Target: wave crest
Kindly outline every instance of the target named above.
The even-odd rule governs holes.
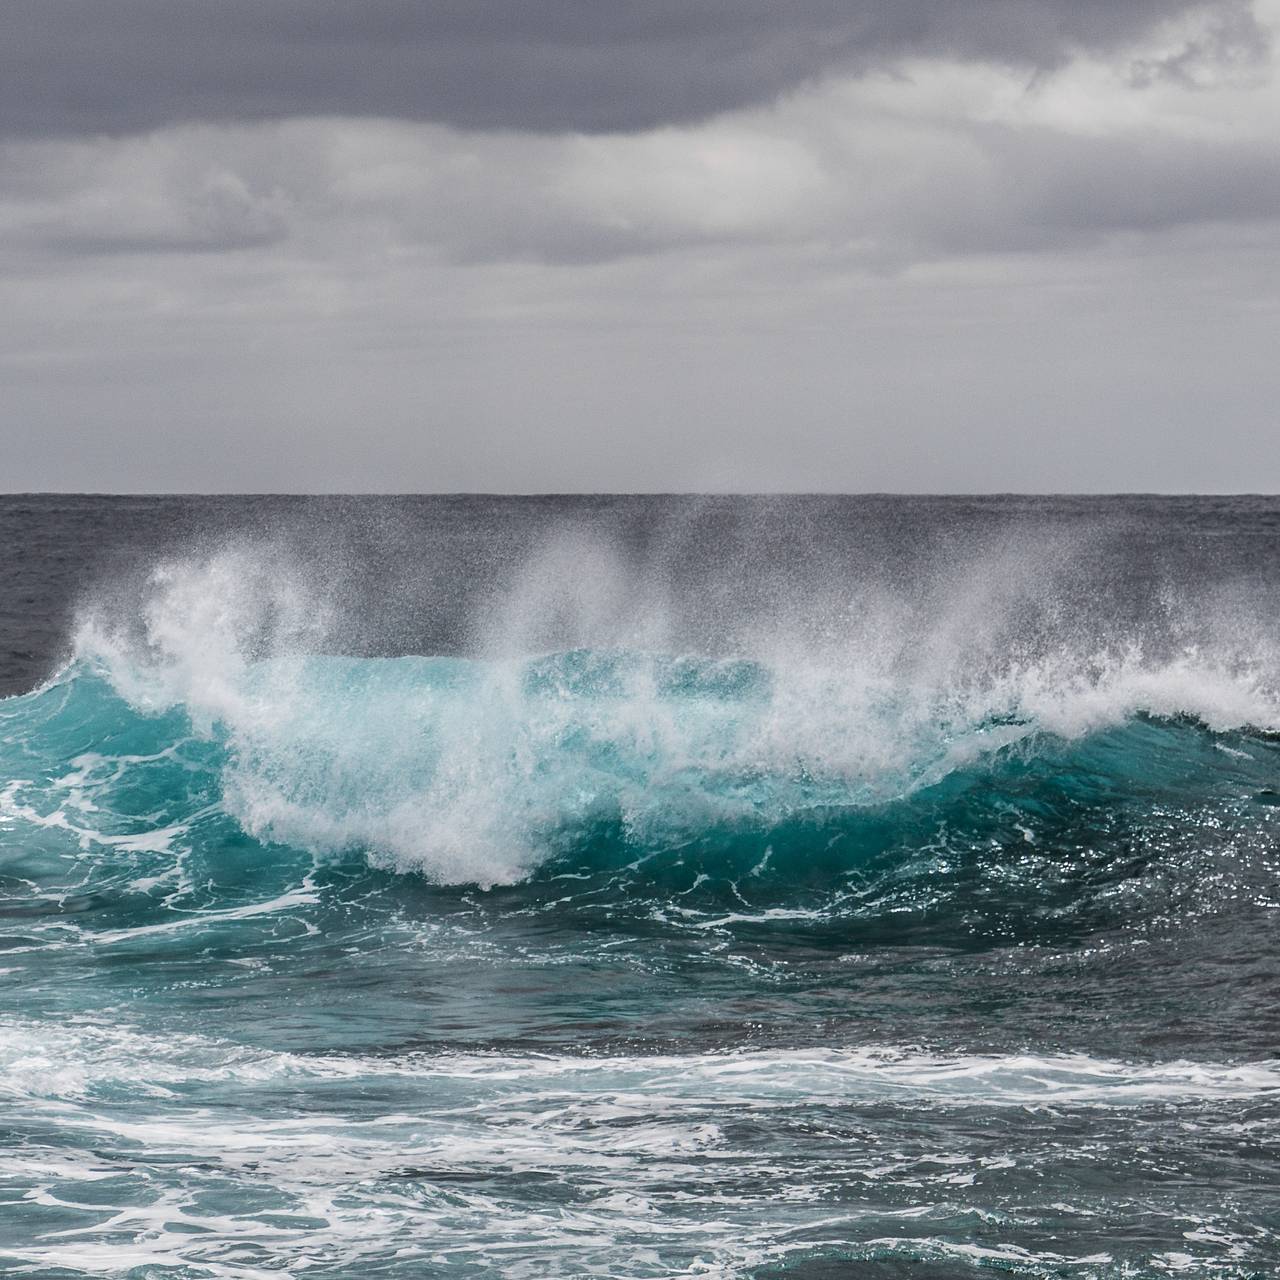
[[[589,843],[645,852],[746,837],[743,856],[759,857],[763,841],[814,827],[903,804],[940,787],[962,788],[1013,761],[1046,760],[1057,770],[1068,748],[1133,725],[1135,718],[1193,719],[1214,732],[1280,728],[1280,698],[1254,662],[1192,646],[1159,652],[1123,635],[1095,647],[1030,645],[927,667],[911,660],[910,636],[846,647],[774,643],[730,658],[597,646],[531,656],[357,658],[326,653],[332,603],[296,564],[246,546],[156,569],[134,607],[90,610],[80,624],[71,681],[101,678],[134,715],[181,717],[196,736],[216,744],[220,801],[250,835],[323,854],[363,851],[379,866],[418,872],[440,883],[507,884]],[[1122,733],[1094,751],[1088,767],[1180,787],[1204,764],[1201,749]],[[104,700],[93,714],[118,715]]]

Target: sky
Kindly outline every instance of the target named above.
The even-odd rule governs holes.
[[[9,491],[1173,491],[1278,491],[1280,477],[1280,0],[268,0],[2,0],[0,12],[0,488]]]

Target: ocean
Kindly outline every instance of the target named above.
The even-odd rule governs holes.
[[[0,497],[0,1274],[29,1278],[502,1277],[1041,1278],[1272,1277],[1280,1263],[1280,498],[722,497],[121,498]]]

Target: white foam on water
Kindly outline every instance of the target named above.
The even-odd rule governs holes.
[[[28,1090],[35,1096],[78,1096],[95,1085],[125,1080],[140,1086],[194,1081],[337,1080],[390,1077],[498,1090],[552,1088],[558,1091],[679,1100],[830,1097],[843,1100],[910,1099],[982,1106],[1072,1105],[1139,1106],[1161,1101],[1267,1098],[1280,1094],[1280,1060],[1222,1064],[1187,1060],[1137,1063],[1075,1055],[947,1055],[891,1046],[733,1051],[699,1054],[614,1056],[465,1054],[305,1055],[275,1052],[189,1035],[159,1037],[117,1027],[53,1025],[18,1020],[7,1022],[0,1048],[0,1085],[12,1093]],[[63,1074],[49,1072],[53,1064],[62,1063]]]
[[[195,929],[208,929],[219,925],[267,916],[286,915],[297,908],[314,905],[321,900],[308,877],[297,887],[266,901],[250,903],[235,907],[207,910],[193,910],[176,919],[155,924],[110,930],[97,930],[87,933],[87,938],[97,944],[110,944]],[[316,926],[303,919],[304,931],[313,935],[316,931]]]
[[[289,1054],[191,1034],[166,1035],[97,1024],[24,1020],[0,1029],[0,1099],[31,1136],[0,1153],[0,1184],[23,1188],[27,1213],[43,1208],[57,1224],[0,1253],[25,1265],[111,1275],[113,1267],[181,1267],[232,1280],[288,1271],[349,1274],[375,1264],[423,1274],[467,1263],[495,1273],[536,1276],[552,1266],[564,1274],[624,1277],[747,1276],[762,1265],[829,1251],[849,1259],[893,1256],[1086,1270],[1110,1265],[1099,1252],[966,1241],[978,1223],[997,1231],[1003,1219],[991,1186],[1029,1160],[1031,1182],[1063,1156],[1045,1116],[1067,1110],[1093,1124],[1149,1123],[1176,1103],[1191,1124],[1195,1106],[1249,1108],[1280,1101],[1280,1063],[1131,1063],[1081,1056],[936,1054],[902,1046],[586,1058],[562,1054]],[[1247,1257],[1253,1245],[1228,1220],[1205,1219],[1187,1245],[1216,1256]],[[988,1157],[973,1151],[974,1110],[1027,1137]],[[1072,1206],[1034,1206],[1023,1189],[1020,1213],[1080,1215]]]

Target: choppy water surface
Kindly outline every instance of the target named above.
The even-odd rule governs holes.
[[[12,500],[0,502],[10,555],[0,621],[10,695],[0,708],[0,1272],[25,1277],[489,1276],[726,1277],[1264,1277],[1280,1272],[1280,839],[1280,503],[1274,500]]]

